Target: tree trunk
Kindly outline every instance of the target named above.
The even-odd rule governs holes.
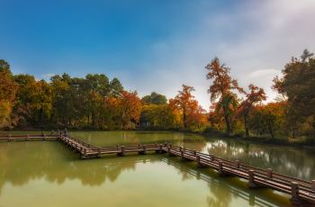
[[[247,117],[248,116],[244,115],[244,122],[245,132],[245,136],[248,137],[249,137],[249,130],[247,121]]]
[[[226,125],[226,133],[229,135],[231,135],[231,125],[228,115],[225,113],[224,117]]]
[[[186,113],[186,109],[184,106],[183,111],[183,125],[186,130],[187,126],[187,120],[186,122],[187,118]]]
[[[271,123],[269,121],[268,125],[268,129],[270,134],[273,140],[274,136],[274,135]]]

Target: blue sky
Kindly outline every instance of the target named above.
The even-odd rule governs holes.
[[[245,87],[251,82],[265,88],[269,95],[269,101],[274,98],[275,94],[270,88],[272,78],[280,72],[284,64],[289,61],[291,56],[299,56],[304,48],[315,51],[315,43],[314,39],[315,29],[315,0],[220,0],[216,1],[204,0],[123,0],[56,0],[52,1],[44,0],[0,0],[1,11],[0,16],[0,58],[8,60],[14,73],[27,73],[35,75],[39,79],[43,78],[48,79],[50,75],[66,72],[73,76],[84,76],[88,73],[103,73],[111,77],[118,77],[128,90],[137,90],[141,96],[154,91],[166,94],[169,98],[175,95],[183,83],[194,86],[196,90],[195,95],[203,106],[207,109],[209,105],[209,99],[206,91],[209,83],[205,78],[206,73],[204,66],[216,55],[232,69],[232,75],[239,80],[240,84]]]

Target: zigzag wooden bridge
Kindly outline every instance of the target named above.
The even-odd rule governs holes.
[[[315,180],[311,181],[308,181],[288,176],[275,172],[271,169],[263,169],[251,166],[236,160],[236,161],[227,160],[216,156],[177,146],[174,146],[168,143],[162,144],[153,144],[126,146],[121,145],[106,147],[98,147],[87,143],[79,139],[74,138],[64,134],[60,134],[58,135],[26,135],[4,136],[0,135],[0,141],[55,141],[57,140],[63,143],[70,148],[80,154],[82,159],[100,158],[105,155],[113,155],[123,156],[128,153],[132,153],[145,154],[150,152],[161,153],[167,153],[171,156],[175,156],[179,157],[183,160],[194,161],[201,167],[208,167],[214,169],[222,176],[236,176],[248,180],[249,186],[250,188],[265,187],[277,191],[290,194],[292,203],[296,206],[315,206]]]

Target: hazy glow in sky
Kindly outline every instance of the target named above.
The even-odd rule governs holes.
[[[239,80],[241,86],[245,87],[252,82],[265,89],[271,101],[276,95],[270,88],[272,78],[279,73],[292,56],[299,56],[305,48],[315,52],[315,0],[205,0],[161,0],[157,1],[139,0],[56,0],[52,1],[38,0],[0,0],[1,9],[0,16],[0,58],[8,60],[14,73],[30,73],[39,78],[49,79],[50,75],[66,72],[73,76],[84,76],[88,73],[104,73],[110,77],[118,77],[128,90],[137,90],[141,96],[156,91],[165,94],[170,98],[175,95],[183,83],[194,86],[196,90],[195,95],[206,109],[210,106],[207,90],[209,83],[205,78],[206,72],[204,67],[214,56],[218,56],[224,63],[231,67],[232,75]]]

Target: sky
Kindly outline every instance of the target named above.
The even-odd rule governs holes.
[[[126,90],[136,90],[141,97],[154,91],[164,94],[169,98],[174,97],[183,84],[194,86],[195,90],[194,95],[205,109],[209,109],[210,103],[207,91],[211,82],[207,80],[205,66],[216,56],[231,69],[232,76],[245,88],[252,83],[264,88],[270,102],[278,95],[271,88],[273,76],[280,75],[285,64],[289,62],[292,56],[300,56],[305,48],[315,53],[315,0],[173,0],[27,0],[0,0],[0,58],[9,62],[14,73],[26,73],[34,75],[38,79],[49,79],[52,75],[66,72],[72,76],[84,77],[87,73],[104,73],[110,78],[116,77],[120,79]]]

